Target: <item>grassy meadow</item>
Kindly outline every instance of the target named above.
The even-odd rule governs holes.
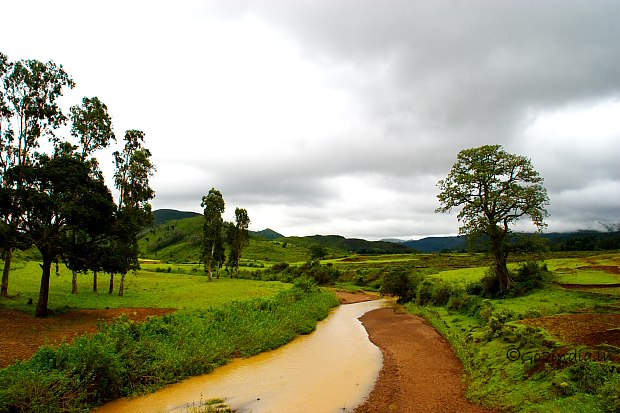
[[[160,264],[142,264],[142,269],[134,273],[127,274],[124,297],[118,297],[119,276],[115,276],[115,289],[113,294],[108,294],[110,275],[101,273],[98,277],[98,293],[93,293],[93,273],[79,274],[78,279],[79,294],[71,294],[72,282],[71,272],[60,264],[58,273],[52,272],[49,302],[49,307],[57,313],[78,309],[135,308],[173,308],[181,310],[195,310],[219,305],[232,301],[242,301],[262,297],[269,297],[290,288],[292,284],[287,284],[275,281],[267,283],[244,279],[239,280],[223,277],[210,283],[204,275],[199,275],[202,271],[199,265]],[[13,261],[9,287],[10,298],[0,297],[0,308],[10,308],[33,313],[38,299],[41,274],[39,263],[34,261]],[[34,304],[28,305],[30,298]]]

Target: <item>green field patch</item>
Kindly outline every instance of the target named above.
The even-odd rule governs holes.
[[[494,307],[498,309],[503,309],[512,311],[521,318],[538,318],[563,313],[569,313],[590,310],[594,308],[606,305],[610,300],[603,297],[598,298],[585,294],[580,291],[568,290],[555,286],[551,286],[546,289],[533,292],[526,296],[504,299],[492,300]]]
[[[60,264],[57,276],[54,268],[52,273],[49,303],[50,308],[57,312],[65,312],[74,309],[137,308],[172,308],[189,310],[206,308],[232,301],[243,301],[258,297],[269,297],[283,290],[290,289],[291,285],[275,281],[271,282],[263,282],[251,280],[223,278],[209,282],[206,276],[188,274],[198,265],[177,265],[143,264],[150,269],[127,274],[124,297],[118,297],[119,274],[115,278],[115,292],[108,295],[110,275],[99,273],[99,293],[93,293],[93,273],[79,274],[78,279],[79,294],[71,294],[72,280],[72,272]],[[0,297],[0,307],[20,310],[32,313],[38,299],[41,271],[38,262],[13,262],[9,290],[11,298]],[[154,271],[159,267],[165,270],[161,272]],[[30,298],[35,304],[27,305]],[[170,266],[172,272],[166,272]]]
[[[442,271],[432,276],[442,279],[447,282],[454,284],[466,285],[472,283],[480,281],[487,271],[489,269],[485,267],[479,267],[475,268],[468,268],[453,270]]]
[[[613,287],[611,288],[592,288],[585,290],[589,293],[598,294],[609,295],[617,297],[620,297],[620,287]]]
[[[570,269],[566,268],[561,268],[553,272],[557,278],[557,282],[564,284],[596,285],[613,284],[620,284],[620,275],[614,274],[608,270],[602,269],[597,269],[590,267],[579,267]]]

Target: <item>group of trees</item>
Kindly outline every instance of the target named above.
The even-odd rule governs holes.
[[[220,269],[225,259],[225,243],[229,245],[228,266],[239,276],[239,267],[243,249],[249,242],[249,228],[250,220],[246,209],[236,207],[235,214],[235,223],[224,223],[222,216],[225,210],[225,203],[221,192],[212,187],[207,196],[203,196],[201,205],[204,209],[204,215],[205,221],[203,231],[201,257],[208,275],[209,281],[213,281],[213,271],[217,270],[217,278],[219,278]]]
[[[126,130],[123,150],[114,153],[115,170],[114,183],[120,194],[116,204],[106,184],[94,153],[116,141],[107,107],[96,97],[83,99],[82,104],[71,107],[69,115],[65,115],[57,103],[65,88],[73,88],[75,84],[63,68],[52,62],[45,63],[35,60],[21,60],[12,62],[0,52],[0,246],[5,261],[1,294],[8,297],[12,252],[17,249],[37,248],[42,256],[42,278],[36,316],[47,316],[51,266],[61,260],[74,272],[74,292],[77,292],[77,273],[89,270],[94,272],[94,290],[97,291],[97,272],[103,271],[111,274],[110,293],[114,286],[114,274],[122,274],[119,294],[123,296],[125,275],[138,266],[137,234],[152,222],[153,216],[148,201],[155,196],[148,183],[155,170],[150,158],[152,153],[144,147],[144,133],[138,130]],[[70,121],[70,137],[62,137],[60,131]]]

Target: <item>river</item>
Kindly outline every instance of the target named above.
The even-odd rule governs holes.
[[[224,398],[228,406],[242,413],[324,413],[349,412],[362,403],[373,387],[382,365],[382,354],[378,347],[371,343],[365,330],[358,318],[366,312],[393,304],[385,299],[344,305],[333,310],[329,316],[318,324],[315,332],[298,338],[281,348],[245,359],[236,359],[206,375],[195,377],[148,395],[130,400],[122,399],[107,404],[93,411],[97,413],[146,413],[183,412],[190,405],[214,398]]]

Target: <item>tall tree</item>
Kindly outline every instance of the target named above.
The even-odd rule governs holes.
[[[39,138],[48,137],[53,141],[57,141],[54,131],[66,123],[66,118],[57,104],[58,97],[62,95],[63,87],[73,88],[74,83],[64,69],[51,61],[45,63],[35,60],[22,60],[15,62],[9,62],[5,55],[0,55],[0,76],[2,92],[0,99],[0,175],[0,183],[5,186],[9,183],[4,175],[13,167],[32,164],[34,152],[39,146]],[[5,242],[5,264],[0,294],[7,297],[12,251],[16,247],[14,238],[9,237]],[[15,215],[8,212],[0,218],[9,227],[19,226],[19,214]],[[11,180],[14,189],[20,190],[24,184],[20,176],[14,176]],[[13,211],[19,210],[18,205],[14,205]],[[13,198],[11,202],[17,202],[17,198]]]
[[[462,207],[457,216],[462,225],[459,229],[459,234],[463,234],[476,238],[484,235],[489,238],[490,248],[494,261],[494,268],[502,289],[509,290],[513,284],[507,268],[508,242],[512,231],[510,227],[525,216],[529,216],[539,231],[546,227],[543,219],[549,215],[544,207],[550,203],[547,193],[543,186],[543,179],[533,168],[530,161],[527,157],[507,153],[498,145],[487,145],[481,147],[464,150],[458,154],[457,160],[447,178],[438,182],[440,192],[437,196],[441,206],[434,212],[447,212],[456,207]]]
[[[201,205],[204,209],[204,214],[205,222],[203,227],[202,248],[202,260],[207,270],[209,281],[213,280],[213,270],[214,266],[219,266],[218,259],[220,258],[224,241],[222,236],[223,224],[222,215],[225,209],[225,203],[220,191],[212,187],[207,196],[203,196]]]
[[[124,293],[124,287],[127,271],[139,269],[137,236],[140,231],[153,223],[154,219],[149,202],[156,194],[148,182],[155,172],[155,167],[150,160],[151,156],[150,150],[144,147],[144,132],[137,130],[129,130],[124,134],[125,146],[122,152],[117,151],[114,153],[116,169],[114,176],[115,185],[119,192],[119,198],[117,216],[117,226],[115,242],[117,257],[120,261],[121,283],[119,291],[121,297]],[[112,278],[114,273],[110,273]]]
[[[249,233],[248,231],[250,220],[246,209],[242,208],[236,208],[235,213],[235,224],[230,224],[227,230],[227,237],[230,248],[229,255],[229,262],[235,271],[238,279],[239,277],[239,270],[243,249],[249,242]]]
[[[78,140],[77,145],[72,149],[77,149],[77,156],[82,160],[90,164],[92,173],[100,178],[101,174],[97,159],[93,157],[89,158],[95,151],[107,147],[116,140],[113,130],[111,117],[108,112],[107,106],[96,97],[90,98],[84,97],[81,106],[77,105],[70,107],[72,124],[71,135]],[[64,263],[73,271],[72,293],[77,295],[78,289],[77,276],[79,272],[94,271],[93,290],[97,292],[97,272],[101,266],[98,260],[99,254],[93,254],[87,262],[77,262],[74,260],[69,260]],[[85,236],[76,231],[74,238]]]

